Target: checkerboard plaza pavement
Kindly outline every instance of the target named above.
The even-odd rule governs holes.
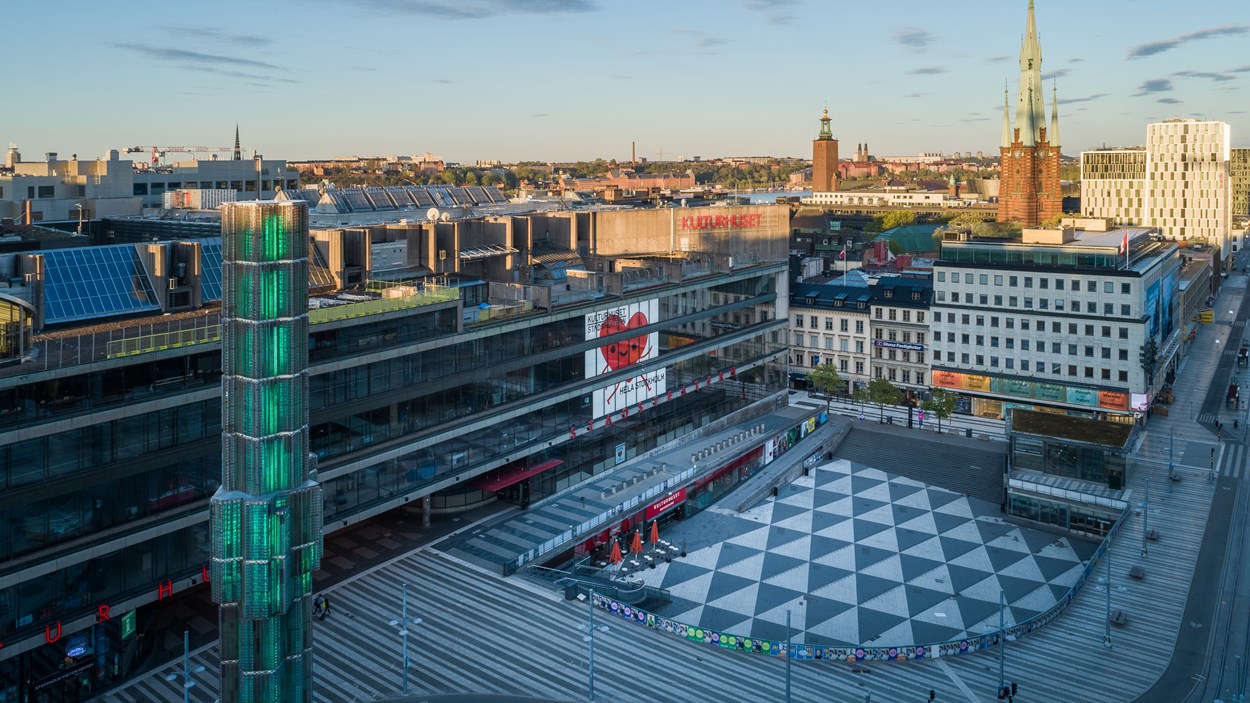
[[[1000,592],[1006,595],[1008,627],[1042,613],[1061,600],[1079,578],[1096,545],[1014,525],[1001,519],[997,505],[840,459],[816,468],[809,476],[798,479],[775,499],[740,514],[716,507],[673,529],[667,538],[681,543],[683,529],[703,535],[702,545],[684,557],[637,574],[650,584],[668,589],[674,600],[656,614],[689,625],[752,638],[784,640],[788,609],[796,642],[815,645],[856,646],[900,646],[947,642],[990,632],[998,628]]]

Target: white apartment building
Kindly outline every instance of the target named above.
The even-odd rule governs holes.
[[[1075,413],[1128,422],[1145,410],[1173,367],[1181,337],[1177,293],[1180,270],[1179,248],[1147,229],[1122,229],[1105,232],[1084,232],[1069,228],[1050,230],[1026,230],[1021,240],[972,240],[965,237],[943,242],[941,260],[936,263],[930,324],[932,384],[957,392],[963,407],[980,416],[1001,417],[1013,407]],[[1146,339],[1154,339],[1157,351],[1152,374],[1143,367],[1142,354]],[[1126,236],[1130,243],[1127,258],[1121,248]]]
[[[929,310],[933,289],[931,279],[882,276],[872,287],[870,332],[872,337],[871,373],[874,378],[884,377],[913,397],[924,396],[929,389],[930,367],[927,346],[929,334]]]
[[[790,378],[792,385],[801,384],[812,369],[826,362],[834,363],[851,390],[867,384],[871,377],[871,313],[872,291],[870,287],[824,284],[793,284],[790,299]]]
[[[1166,239],[1204,241],[1219,248],[1222,259],[1227,259],[1233,251],[1231,228],[1232,185],[1230,173],[1231,129],[1227,122],[1177,118],[1148,125],[1145,149],[1118,149],[1090,151],[1082,154],[1082,215],[1106,217],[1121,225],[1134,225],[1154,228]]]

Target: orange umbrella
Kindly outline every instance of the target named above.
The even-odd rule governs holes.
[[[658,526],[658,521],[653,521],[652,523],[650,535],[650,541],[653,545],[658,543],[659,539]]]
[[[642,543],[640,531],[636,529],[631,545],[631,551],[637,554],[642,554]]]
[[[614,539],[613,540],[612,548],[610,558],[610,562],[615,565],[620,563],[623,559],[620,548],[619,542]]]

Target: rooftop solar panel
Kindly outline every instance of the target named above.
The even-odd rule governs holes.
[[[384,189],[380,187],[370,187],[363,190],[372,203],[375,210],[381,211],[392,210],[396,209],[395,206]]]
[[[489,196],[492,202],[497,203],[503,203],[507,202],[507,199],[497,186],[489,186],[483,189]]]
[[[222,246],[220,237],[201,240],[200,266],[201,270],[201,297],[204,302],[215,301],[220,301],[222,297]]]
[[[389,186],[385,188],[387,193],[398,206],[402,208],[409,208],[413,206],[414,202],[408,188],[404,186]]]
[[[342,197],[348,204],[353,212],[365,212],[372,211],[374,208],[361,190],[347,190],[341,192]]]
[[[413,187],[410,191],[416,201],[418,206],[423,208],[434,207],[435,205],[435,201],[427,189],[423,188],[419,189]]]
[[[475,186],[470,186],[465,188],[474,205],[488,204],[490,201],[483,188]]]
[[[132,244],[74,249],[50,250],[43,253],[45,264],[45,322],[51,324],[113,316],[160,309],[153,286]]]

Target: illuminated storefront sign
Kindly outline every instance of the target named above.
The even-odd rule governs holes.
[[[655,518],[666,511],[684,502],[686,498],[686,488],[682,487],[649,506],[645,509],[645,519],[650,520]]]
[[[933,386],[957,390],[976,391],[1036,400],[1120,411],[1136,410],[1142,412],[1147,404],[1146,396],[1133,393],[1131,406],[1129,394],[1117,391],[1106,391],[1083,387],[1077,387],[1019,379],[990,377],[934,369],[932,376]]]
[[[680,229],[685,230],[730,229],[755,228],[762,224],[762,213],[748,213],[746,214],[684,216],[680,218]]]
[[[874,339],[874,346],[887,348],[924,352],[925,346],[920,344],[892,341],[888,340]]]

